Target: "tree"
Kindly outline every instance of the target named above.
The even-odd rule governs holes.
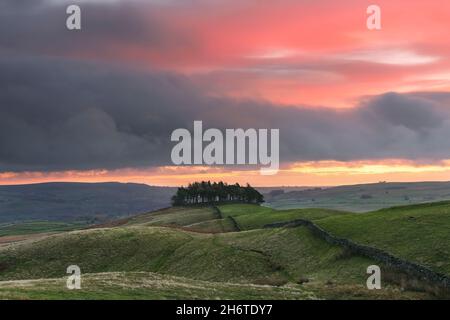
[[[211,204],[221,202],[233,202],[252,203],[259,204],[265,201],[262,194],[248,184],[244,187],[237,183],[229,185],[221,181],[217,183],[216,182],[212,183],[209,181],[202,181],[200,182],[195,182],[191,183],[186,187],[179,187],[176,193],[172,198],[172,204],[175,206],[194,204]]]

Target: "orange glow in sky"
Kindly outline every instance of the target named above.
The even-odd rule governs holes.
[[[397,160],[383,160],[381,161],[360,161],[350,162],[328,161],[304,162],[293,163],[284,167],[276,175],[269,177],[260,175],[259,170],[248,170],[225,168],[215,168],[199,166],[182,167],[174,166],[169,166],[145,169],[98,170],[84,171],[69,171],[45,173],[41,172],[11,173],[0,173],[0,184],[4,185],[59,181],[60,182],[126,182],[143,183],[151,185],[168,186],[174,186],[185,185],[192,181],[205,180],[217,181],[221,180],[230,183],[238,182],[244,184],[248,182],[256,186],[330,186],[346,184],[371,183],[382,181],[392,182],[397,181],[409,182],[414,181],[450,181],[450,160],[440,161],[439,163],[417,164],[411,161]]]
[[[89,46],[74,48],[70,53],[56,50],[50,55],[96,62],[109,62],[143,71],[149,70],[169,72],[184,76],[205,95],[241,99],[265,100],[279,107],[292,106],[343,108],[357,108],[365,97],[391,92],[450,92],[450,42],[448,38],[450,27],[450,1],[396,0],[377,0],[376,4],[381,7],[382,30],[368,30],[366,26],[367,8],[374,1],[348,0],[336,0],[219,1],[195,0],[186,2],[142,1],[136,18],[148,25],[148,41],[134,41],[134,37],[114,37],[112,29],[105,37],[89,40],[99,45],[93,49]],[[258,170],[227,167],[182,167],[166,166],[140,169],[134,168],[111,170],[40,172],[0,172],[0,185],[58,181],[100,182],[105,181],[134,182],[155,185],[175,186],[195,180],[223,180],[229,182],[251,183],[257,186],[321,186],[386,181],[450,180],[450,160],[427,163],[413,160],[394,159],[355,161],[346,162],[323,159],[319,161],[284,163],[276,176],[261,176]],[[230,115],[230,123],[234,118],[240,115]]]

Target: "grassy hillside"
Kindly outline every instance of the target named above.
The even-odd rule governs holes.
[[[217,233],[237,231],[231,219],[224,218],[215,210],[210,207],[173,207],[164,210],[142,214],[126,220],[123,225],[132,226],[158,226],[179,227],[185,230],[189,230],[206,233]]]
[[[129,225],[139,225],[143,226],[147,225],[158,226],[178,226],[180,227],[219,218],[216,212],[211,207],[172,207],[164,210],[138,215],[128,220],[126,224]]]
[[[235,225],[231,219],[227,218],[222,218],[224,219],[217,219],[206,221],[196,223],[189,225],[185,226],[189,230],[200,232],[217,233],[231,232],[238,231]]]
[[[321,209],[307,209],[275,210],[268,208],[249,205],[228,205],[220,207],[224,214],[232,216],[242,229],[252,229],[259,228],[268,223],[294,220],[299,218],[311,220],[329,232],[337,236],[384,250],[398,257],[425,265],[436,271],[445,273],[450,275],[450,219],[450,202],[439,202],[422,204],[394,207],[367,213],[350,213]]]
[[[373,246],[387,251],[397,256],[426,265],[433,269],[450,275],[450,202],[439,202],[435,203],[396,207],[363,214],[359,214],[344,216],[335,216],[319,220],[318,224],[333,234],[342,237],[348,238],[356,242]]]
[[[267,205],[276,209],[309,208],[325,208],[356,212],[366,212],[388,207],[446,200],[450,200],[450,182],[425,182],[405,183],[397,182],[395,183],[375,183],[332,187],[316,188],[305,188],[302,190],[293,190],[287,189],[286,192],[268,193],[265,194]]]
[[[0,282],[0,299],[65,299],[168,299],[291,299],[315,299],[315,294],[299,286],[280,287],[263,285],[200,281],[187,278],[170,276],[156,273],[140,272],[118,272],[114,273],[89,274],[82,277],[82,290],[65,290],[66,278],[44,279]]]
[[[91,229],[66,232],[44,236],[32,242],[14,243],[0,249],[0,297],[44,298],[162,298],[254,298],[263,297],[296,299],[301,298],[335,298],[339,299],[372,298],[405,299],[430,297],[427,293],[404,290],[393,284],[383,281],[383,290],[369,291],[365,286],[367,266],[380,263],[367,258],[353,255],[340,247],[332,245],[315,236],[306,227],[265,229],[260,228],[267,223],[293,220],[301,218],[312,220],[335,233],[353,232],[347,235],[360,242],[359,236],[363,236],[372,244],[385,241],[386,246],[407,249],[405,236],[405,245],[394,244],[383,238],[395,237],[393,230],[414,219],[423,223],[408,234],[410,239],[416,231],[428,226],[428,233],[433,233],[438,216],[447,210],[448,203],[433,205],[428,216],[423,214],[429,207],[395,208],[363,215],[322,209],[301,209],[280,211],[253,205],[226,205],[220,207],[222,213],[207,207],[171,208],[120,220],[114,223]],[[60,286],[64,279],[67,266],[77,264],[86,276],[86,289],[77,293],[70,293]],[[359,233],[354,231],[366,224],[361,220],[364,216],[380,219],[371,221],[380,226],[382,231],[367,228]],[[424,254],[439,256],[430,250],[435,244],[432,240],[415,245]],[[443,236],[445,224],[441,233],[436,233],[434,240],[448,243],[447,235]],[[242,231],[235,233],[233,218]],[[194,289],[196,283],[204,289]],[[161,282],[167,284],[164,288],[160,287]],[[269,286],[260,290],[261,285]]]
[[[29,221],[31,222],[15,223],[8,223],[0,224],[0,237],[6,236],[17,235],[22,235],[43,233],[52,232],[58,232],[69,231],[86,227],[86,224],[82,223],[68,223],[62,222],[40,221]]]
[[[0,279],[26,279],[61,276],[69,264],[77,264],[84,272],[91,273],[123,271],[141,271],[158,272],[204,280],[267,283],[284,283],[290,281],[294,282],[304,276],[314,279],[324,281],[336,278],[341,282],[363,281],[365,268],[370,261],[360,258],[339,259],[342,254],[341,248],[329,245],[321,240],[316,238],[305,228],[255,230],[246,232],[217,234],[202,234],[167,228],[155,227],[123,227],[121,228],[86,230],[54,235],[33,244],[26,244],[7,250],[0,251],[1,270]]]
[[[234,218],[238,225],[243,230],[247,230],[261,228],[265,225],[271,223],[289,221],[297,219],[305,219],[313,221],[331,216],[349,215],[351,213],[326,209],[303,209],[281,210],[276,210],[266,207],[247,204],[233,204],[231,205],[224,205],[219,207],[220,210],[225,217],[230,217]]]
[[[176,276],[195,280],[244,284],[268,285],[280,288],[268,288],[267,294],[273,290],[284,292],[290,288],[298,288],[300,282],[304,298],[311,297],[311,292],[316,293],[318,298],[424,298],[427,294],[416,292],[400,292],[398,287],[388,285],[381,291],[370,291],[365,288],[366,267],[375,262],[368,259],[349,255],[340,248],[331,245],[313,236],[306,228],[284,229],[271,229],[219,234],[202,234],[167,228],[155,227],[119,227],[121,228],[86,230],[54,235],[33,244],[25,244],[0,251],[1,280],[8,280],[54,278],[64,277],[66,266],[73,264],[79,265],[83,273],[126,272],[155,272],[161,275]],[[48,297],[57,297],[64,289],[60,287],[52,280],[40,280],[36,282],[25,282],[36,284],[32,290],[25,292],[21,282],[0,282],[0,298],[2,293],[11,297],[29,294],[31,298]],[[124,298],[132,296],[127,289],[129,283],[136,280],[126,278],[121,282],[113,277],[113,284],[104,279],[108,286],[81,292],[79,297],[99,298],[115,296]],[[134,298],[167,298],[170,292],[174,297],[187,298],[186,291],[181,290],[176,296],[171,287],[150,293],[146,290],[147,280],[141,279],[142,286],[138,284]],[[252,292],[230,286],[229,295],[243,298],[246,293],[250,299],[255,296]],[[40,281],[45,286],[37,290]],[[288,298],[300,298],[298,293]],[[94,283],[97,275],[92,275]],[[180,283],[176,286],[181,287],[184,283]],[[280,297],[274,293],[273,298]],[[66,292],[63,296],[71,295]],[[226,297],[228,293],[221,293]],[[124,289],[118,290],[121,285]]]

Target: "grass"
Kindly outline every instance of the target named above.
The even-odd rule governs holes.
[[[425,204],[395,207],[363,214],[327,217],[316,222],[334,235],[347,238],[359,243],[370,245],[389,252],[396,256],[428,266],[436,271],[445,273],[450,275],[450,202],[439,202]]]
[[[217,234],[208,234],[194,233],[176,229],[156,227],[122,227],[120,228],[86,230],[54,235],[33,244],[23,244],[0,252],[0,278],[4,280],[37,279],[48,279],[64,277],[67,266],[73,264],[79,265],[83,274],[153,272],[161,276],[187,278],[200,287],[204,281],[238,285],[251,284],[282,288],[297,286],[301,279],[307,279],[308,283],[301,287],[306,291],[307,295],[291,296],[285,298],[312,297],[310,292],[319,292],[318,298],[352,298],[350,288],[360,293],[358,298],[374,298],[381,297],[393,299],[406,298],[427,297],[426,294],[414,292],[400,292],[398,288],[387,285],[380,291],[370,291],[365,289],[366,267],[374,262],[369,259],[348,255],[339,247],[331,245],[313,236],[307,228],[267,229]],[[183,298],[186,291],[176,289],[152,294],[137,282],[134,295],[128,290],[127,283],[132,280],[124,278],[111,288],[103,288],[100,284],[85,295],[81,293],[74,298]],[[38,280],[44,284],[37,292],[24,290],[20,282],[14,282],[13,288],[4,289],[0,281],[0,296],[24,298],[65,298],[69,294],[50,280]],[[230,298],[254,298],[252,292],[244,291],[230,292]],[[215,294],[220,297],[222,287],[218,286]],[[274,293],[273,298],[279,297]],[[177,285],[182,287],[183,283]]]
[[[209,220],[217,219],[218,217],[214,210],[209,207],[171,207],[173,208],[136,216],[128,221],[127,225],[137,225],[160,226],[187,226],[196,223],[203,222]]]
[[[299,218],[311,220],[332,234],[347,239],[384,250],[398,257],[425,265],[436,271],[450,275],[450,249],[448,245],[450,241],[450,201],[402,206],[383,209],[367,213],[349,213],[324,209],[309,209],[275,210],[268,208],[249,205],[228,205],[219,207],[225,214],[233,217],[242,229],[251,229],[260,228],[269,223],[294,220]]]
[[[335,279],[341,282],[352,280],[363,282],[365,269],[372,261],[360,258],[339,259],[342,249],[315,238],[306,228],[288,229],[269,229],[235,233],[214,234],[202,234],[167,228],[155,227],[124,227],[120,228],[87,230],[55,235],[35,243],[20,245],[0,252],[1,269],[0,280],[58,277],[64,274],[67,265],[78,264],[84,273],[91,273],[127,271],[139,271],[158,272],[204,280],[266,283],[296,281],[299,277],[308,276],[312,279],[324,280]]]
[[[114,273],[87,274],[82,276],[81,290],[67,290],[66,285],[66,278],[45,279],[4,282],[0,282],[0,299],[17,299],[21,300],[40,299],[62,299],[67,300],[92,299],[124,299],[128,300],[155,299],[261,299],[315,299],[314,294],[298,286],[281,287],[249,284],[236,284],[193,280],[188,278],[177,277],[155,273],[141,272],[118,272]]]
[[[41,221],[29,221],[31,222],[0,224],[0,237],[4,236],[21,235],[35,234],[51,232],[58,232],[69,231],[82,228],[87,225],[83,223],[67,223],[63,222]]]
[[[186,229],[199,232],[215,233],[219,233],[230,232],[238,231],[235,227],[234,222],[233,224],[232,220],[227,217],[228,218],[210,220],[196,223],[189,225],[186,226]]]
[[[15,247],[0,251],[0,279],[7,280],[50,278],[64,277],[67,266],[73,264],[79,265],[83,273],[123,272],[151,272],[205,281],[243,283],[278,286],[295,283],[305,278],[314,286],[331,281],[336,284],[351,285],[364,289],[366,267],[374,262],[368,259],[360,257],[345,256],[340,247],[330,245],[322,240],[315,237],[306,228],[274,229],[264,229],[218,234],[203,234],[168,228],[143,226],[131,226],[118,228],[85,230],[50,236],[36,243],[19,245]]]
[[[279,222],[291,221],[297,219],[305,219],[313,221],[332,216],[348,215],[351,213],[327,209],[302,209],[280,210],[276,210],[266,207],[247,204],[234,204],[230,205],[225,205],[218,207],[224,216],[234,218],[239,226],[243,230],[248,230],[260,228],[267,224]]]
[[[224,217],[232,216],[236,218],[236,217],[250,214],[250,213],[255,214],[270,214],[274,212],[274,210],[270,208],[262,206],[260,206],[249,204],[229,204],[227,205],[223,205],[219,206],[219,208],[221,212]]]
[[[248,283],[237,283],[204,281],[149,272],[109,272],[111,273],[88,274],[82,275],[81,290],[67,290],[66,285],[66,278],[39,279],[33,280],[7,281],[0,282],[0,299],[30,300],[34,299],[61,300],[102,300],[106,299],[123,300],[138,300],[159,299],[166,300],[189,299],[242,300],[305,300],[326,298],[331,299],[421,299],[430,297],[422,293],[401,291],[397,288],[389,288],[369,292],[360,286],[350,285],[343,285],[339,286],[332,284],[324,286],[291,284],[283,286],[260,285]]]
[[[264,224],[301,219],[312,220],[334,234],[384,249],[396,255],[415,261],[420,259],[438,269],[447,270],[449,258],[445,244],[449,243],[450,203],[439,204],[393,208],[365,214],[356,214],[324,209],[301,209],[277,211],[266,207],[238,204],[220,206],[222,217],[212,209],[204,207],[173,208],[136,216],[123,221],[115,227],[72,231],[47,236],[35,242],[17,243],[0,249],[0,280],[14,282],[0,282],[0,297],[31,299],[48,298],[101,299],[105,298],[128,299],[152,298],[163,299],[175,299],[187,297],[208,299],[217,298],[231,299],[272,298],[302,299],[307,298],[358,299],[374,298],[397,299],[421,299],[431,297],[426,293],[400,290],[399,286],[383,283],[383,290],[370,291],[365,288],[367,266],[380,263],[367,258],[350,254],[341,247],[332,245],[317,237],[304,227],[263,229]],[[61,285],[67,266],[74,264],[80,266],[82,274],[86,275],[85,288],[82,292],[67,292]],[[233,218],[242,231],[235,232]],[[256,289],[267,285],[267,291]],[[168,284],[163,287],[157,283]],[[204,290],[194,288],[203,286]]]

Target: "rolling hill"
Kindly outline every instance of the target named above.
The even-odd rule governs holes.
[[[175,190],[174,188],[154,187],[142,184],[124,183],[44,183],[38,184],[0,186],[0,223],[45,220],[61,222],[80,222],[89,223],[103,221],[149,211],[169,206],[171,197]]]
[[[392,207],[366,213],[353,213],[322,209],[302,209],[276,210],[269,208],[246,205],[227,205],[220,208],[225,214],[232,217],[241,229],[249,230],[262,228],[266,224],[291,221],[298,219],[303,219],[311,221],[333,235],[342,238],[348,239],[360,244],[370,246],[387,252],[397,257],[421,264],[437,272],[450,275],[450,201]]]
[[[356,242],[388,251],[394,255],[426,266],[436,271],[450,275],[450,201],[396,207],[384,209],[368,213],[343,216],[332,216],[315,222],[320,226],[337,236],[350,239]]]
[[[288,299],[359,299],[376,298],[399,299],[422,299],[431,297],[431,293],[386,279],[381,290],[368,290],[365,286],[367,266],[380,263],[369,258],[356,255],[339,246],[330,244],[315,235],[307,227],[263,229],[264,224],[301,218],[310,219],[317,223],[325,222],[329,219],[351,219],[360,215],[330,210],[296,210],[278,211],[254,205],[235,205],[220,206],[221,211],[206,207],[176,207],[138,215],[88,229],[45,234],[37,240],[12,242],[0,249],[0,298],[56,298],[61,297],[73,299],[88,298],[98,299],[109,298],[137,299],[146,298],[243,298],[247,299],[264,297]],[[86,278],[86,289],[70,293],[62,287],[67,265],[78,264]],[[195,289],[203,285],[205,289]]]
[[[298,190],[286,189],[286,191],[282,188],[266,190],[262,189],[264,193],[266,201],[266,205],[276,209],[309,208],[323,208],[356,212],[366,212],[394,206],[406,205],[450,200],[450,182],[421,182],[407,183],[399,182],[391,183],[382,182],[378,183],[353,185],[348,185],[333,187],[311,188],[305,188]]]

